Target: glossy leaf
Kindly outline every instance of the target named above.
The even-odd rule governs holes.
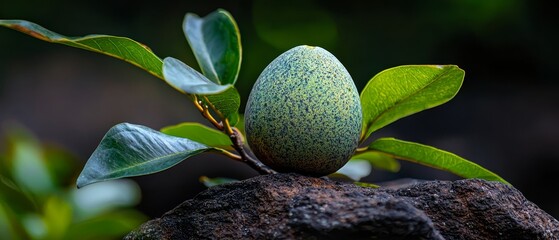
[[[219,85],[207,79],[206,77],[179,60],[170,57],[164,58],[164,66],[163,70],[165,79],[168,83],[176,89],[184,93],[190,94],[201,95],[198,99],[209,106],[222,118],[228,118],[231,125],[234,126],[238,120],[238,110],[240,106],[240,96],[237,90],[231,84],[225,85]]]
[[[222,85],[231,84],[235,84],[240,69],[242,54],[240,36],[238,28],[232,16],[225,10],[220,9],[202,18],[194,14],[190,13],[186,14],[183,24],[183,29],[186,37],[199,64],[202,72],[206,77],[215,83]]]
[[[0,26],[4,26],[16,30],[45,41],[62,44],[91,51],[100,53],[124,60],[135,65],[164,80],[176,89],[184,93],[190,94],[207,95],[214,95],[208,97],[209,103],[214,106],[223,117],[227,117],[232,124],[238,120],[236,115],[240,105],[240,98],[238,93],[232,86],[232,84],[225,84],[222,86],[211,81],[193,69],[178,60],[170,58],[167,62],[167,76],[163,75],[164,62],[152,52],[149,48],[142,44],[128,38],[105,35],[90,35],[83,37],[67,37],[51,31],[31,22],[23,20],[0,20]],[[238,54],[234,54],[235,50],[230,49],[221,55],[220,60],[226,61],[229,68],[236,62],[237,66],[235,71],[229,70],[223,73],[227,76],[237,76],[240,63],[240,44],[238,49],[232,46],[230,48],[238,50]],[[214,47],[210,52],[215,55],[217,47],[212,45],[217,42],[205,45]],[[231,17],[223,11],[219,11],[220,15]],[[231,58],[231,54],[239,56]],[[234,84],[235,80],[227,80]],[[226,92],[222,95],[215,95],[224,92]],[[214,26],[215,23],[208,25]]]
[[[111,56],[123,60],[139,67],[160,78],[163,78],[162,71],[162,60],[153,53],[149,48],[142,44],[128,38],[105,35],[90,35],[82,37],[70,37],[64,36],[49,30],[37,24],[23,20],[0,20],[0,26],[4,26],[21,32],[44,41],[62,44],[95,52]]]
[[[181,92],[189,94],[204,95],[210,95],[224,92],[233,87],[232,85],[220,85],[211,81],[203,75],[179,60],[171,57],[164,58],[163,70],[164,80],[170,85]]]
[[[161,129],[161,132],[173,136],[178,137],[185,138],[213,147],[227,148],[231,149],[232,143],[230,139],[226,134],[222,132],[198,123],[186,122],[175,125],[165,127]]]
[[[398,172],[400,169],[400,164],[397,160],[390,156],[386,154],[378,152],[371,151],[367,151],[369,152],[366,152],[354,155],[350,161],[355,160],[363,160],[367,161],[375,168],[384,170],[392,172]]]
[[[411,142],[404,141],[392,138],[381,138],[373,142],[369,147],[369,149],[389,154],[395,158],[417,163],[450,172],[465,178],[478,178],[493,181],[499,181],[508,184],[508,182],[496,174],[482,167],[475,163],[471,162],[452,153],[429,146]]]
[[[137,125],[126,123],[122,123],[111,128],[103,138],[100,143],[87,162],[77,181],[78,188],[89,184],[101,181],[120,178],[150,174],[164,170],[177,164],[185,159],[209,150],[214,149],[205,145],[188,139],[175,137],[167,135],[144,126]]]
[[[367,176],[371,173],[372,167],[371,169],[371,164],[366,160],[355,159],[354,161],[353,159],[349,161],[334,174],[341,174],[354,181],[358,181],[362,178]]]
[[[227,183],[237,182],[239,180],[228,178],[224,178],[220,177],[216,178],[210,178],[206,176],[201,176],[199,179],[199,181],[205,185],[207,188]]]
[[[396,67],[385,70],[373,77],[364,88],[361,94],[361,103],[363,111],[363,128],[361,140],[365,140],[371,133],[399,119],[418,112],[437,106],[446,102],[453,98],[461,87],[464,77],[464,71],[458,67],[453,65],[410,65]]]

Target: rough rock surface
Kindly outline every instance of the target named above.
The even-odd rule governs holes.
[[[499,183],[480,180],[428,181],[400,187],[389,187],[376,189],[359,187],[352,184],[292,174],[276,174],[256,177],[239,182],[213,187],[186,201],[160,218],[149,221],[128,235],[126,239],[310,239],[559,239],[559,222],[532,203],[525,199],[521,193],[512,187]]]

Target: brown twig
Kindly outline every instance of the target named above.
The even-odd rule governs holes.
[[[196,94],[193,97],[194,104],[195,106],[205,118],[209,120],[215,127],[221,131],[225,132],[230,138],[232,143],[233,148],[237,151],[239,155],[234,154],[225,150],[221,151],[221,153],[234,159],[243,162],[251,167],[257,171],[261,174],[273,174],[278,173],[272,169],[265,165],[257,159],[251,157],[248,153],[244,148],[244,143],[242,135],[236,128],[230,126],[228,119],[224,117],[223,121],[219,122],[216,121],[209,111],[209,107],[202,102],[198,100]]]
[[[193,101],[195,106],[208,121],[214,125],[218,130],[223,131],[224,129],[223,125],[219,122],[213,117],[209,111],[209,107],[201,101],[199,100],[198,99],[196,95],[193,95]]]

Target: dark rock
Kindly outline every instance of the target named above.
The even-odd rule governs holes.
[[[523,197],[521,193],[512,187],[499,183],[480,180],[440,181],[430,181],[396,187],[375,189],[358,187],[352,184],[320,178],[307,177],[295,174],[276,174],[256,177],[239,182],[213,187],[199,194],[193,199],[186,201],[160,218],[149,221],[128,235],[125,239],[342,239],[559,239],[559,222]]]
[[[559,239],[559,222],[528,200],[516,189],[508,185],[476,179],[462,180],[452,182],[446,181],[430,181],[394,190],[386,190],[387,193],[412,204],[429,216],[443,236],[448,239]]]

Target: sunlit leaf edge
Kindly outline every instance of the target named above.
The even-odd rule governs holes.
[[[151,49],[145,45],[129,38],[125,37],[97,34],[92,34],[81,37],[69,37],[59,34],[30,21],[22,20],[0,20],[0,26],[4,26],[15,30],[44,41],[61,44],[107,55],[125,61],[143,69],[157,77],[163,79],[162,68],[163,63],[161,59],[153,53]],[[118,39],[129,43],[137,49],[143,49],[149,58],[149,61],[153,61],[156,63],[149,64],[145,58],[141,58],[143,63],[124,57],[122,53],[120,55],[102,50],[102,47],[97,43],[97,47],[93,47],[82,42],[97,39]],[[120,48],[113,43],[113,44],[120,52],[124,48]]]
[[[465,75],[465,71],[456,65],[402,65],[386,69],[378,73],[370,79],[361,92],[360,97],[363,111],[365,112],[367,108],[363,104],[364,95],[369,88],[373,88],[372,85],[376,83],[375,79],[379,79],[379,77],[388,72],[404,68],[417,67],[427,67],[443,69],[448,69],[447,72],[451,72],[453,70],[458,70],[461,74],[460,83],[454,92],[447,98],[440,99],[422,107],[417,110],[410,111],[403,114],[399,117],[385,124],[378,126],[374,126],[374,122],[391,109],[395,108],[397,105],[403,103],[405,99],[409,99],[413,96],[417,96],[417,94],[428,88],[432,83],[436,82],[436,78],[428,84],[412,94],[407,96],[404,100],[399,100],[392,106],[377,116],[373,118],[374,119],[371,123],[367,121],[366,114],[364,114],[362,130],[361,137],[360,136],[361,142],[365,140],[374,132],[400,119],[414,114],[429,109],[436,107],[445,103],[449,101],[455,97],[462,85]],[[438,77],[443,76],[444,72],[438,74]]]
[[[422,144],[391,138],[379,138],[369,145],[369,149],[376,151],[383,152],[390,155],[395,158],[424,165],[430,167],[449,172],[465,178],[478,178],[493,181],[498,181],[510,185],[509,183],[498,175],[483,167],[475,163],[465,159],[453,153],[430,146]],[[436,161],[435,158],[445,158],[446,161],[452,161],[454,164],[446,164]],[[453,168],[457,163],[467,167],[467,171]]]

